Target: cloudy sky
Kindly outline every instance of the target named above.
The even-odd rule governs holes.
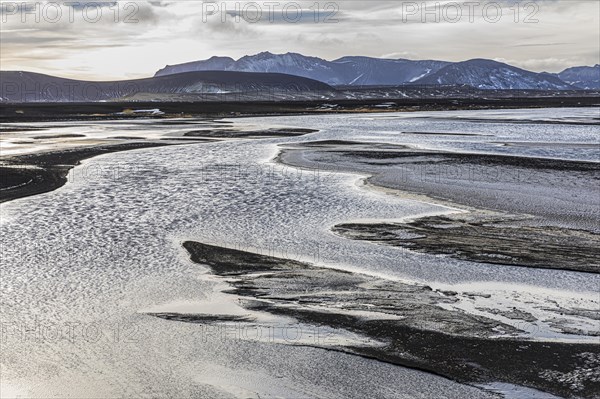
[[[556,72],[575,65],[592,65],[600,63],[600,0],[511,0],[468,2],[430,1],[296,1],[177,1],[163,0],[100,2],[77,0],[29,2],[24,8],[21,1],[15,2],[0,0],[0,69],[5,70],[26,70],[74,78],[101,80],[144,77],[167,65],[208,58],[214,55],[238,57],[263,51],[278,53],[297,52],[331,60],[346,55],[364,55],[378,57],[460,61],[473,58],[491,58],[531,70]]]

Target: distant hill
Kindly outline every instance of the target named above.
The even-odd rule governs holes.
[[[202,95],[227,94],[231,96],[238,94],[258,100],[292,99],[303,93],[308,93],[312,96],[331,93],[335,91],[332,87],[319,81],[297,76],[274,73],[253,73],[224,71],[190,72],[173,75],[133,80],[103,82],[85,81],[68,79],[36,73],[19,71],[0,71],[0,101],[11,102],[85,102],[118,100],[127,97],[142,96],[146,98],[156,95],[183,95],[198,99]]]
[[[439,85],[468,85],[479,89],[498,90],[516,89],[523,90],[568,90],[574,88],[554,75],[543,73],[536,73],[495,61],[483,59],[474,59],[448,65],[433,73],[416,81],[416,84]]]
[[[558,77],[562,80],[570,84],[578,87],[582,89],[600,89],[600,63],[592,67],[590,66],[571,67],[556,75]]]

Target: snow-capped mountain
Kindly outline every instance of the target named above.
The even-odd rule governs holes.
[[[571,68],[558,75],[532,72],[492,60],[478,59],[455,63],[429,60],[417,61],[402,59],[385,59],[357,56],[348,56],[331,61],[295,53],[277,54],[265,52],[254,55],[246,56],[237,60],[227,57],[214,57],[210,59],[165,67],[157,72],[156,77],[185,72],[218,70],[248,72],[267,72],[282,73],[305,77],[323,82],[335,86],[396,86],[410,84],[435,85],[469,85],[479,89],[564,90],[583,88],[599,88],[598,66],[594,67]]]
[[[266,72],[283,73],[306,77],[324,82],[330,84],[343,84],[340,74],[340,68],[326,61],[316,57],[309,57],[294,53],[288,53],[280,55],[272,54],[268,52],[264,52],[253,56],[246,56],[241,58],[231,66],[231,70],[250,72]]]
[[[244,57],[237,61],[226,57],[214,57],[208,60],[173,66],[151,78],[108,82],[81,81],[22,71],[0,71],[0,102],[84,102],[109,101],[280,101],[424,98],[451,96],[486,97],[485,91],[495,91],[496,95],[537,96],[542,90],[563,91],[569,96],[582,89],[599,90],[600,66],[570,68],[560,74],[536,73],[491,60],[479,59],[456,63],[381,59],[365,57],[344,57],[330,62],[314,57],[307,57],[297,54],[274,55],[269,53]],[[560,79],[558,75],[568,79],[569,84]],[[335,88],[322,81],[334,82]]]
[[[472,60],[450,64],[431,74],[416,81],[415,84],[432,85],[468,85],[480,89],[505,90],[511,89],[530,90],[568,90],[574,88],[554,75],[543,73],[537,73],[529,71],[496,61],[483,59],[474,59]]]
[[[209,59],[166,67],[157,72],[155,76],[161,76],[190,71],[224,70],[229,71],[252,72],[267,72],[282,73],[306,77],[332,85],[400,85],[409,83],[438,70],[449,63],[438,61],[414,61],[402,59],[395,60],[364,57],[344,57],[333,61],[329,61],[316,57],[310,57],[295,53],[277,54],[265,52],[254,55],[243,57],[236,61],[227,57],[213,57]]]
[[[600,64],[593,66],[582,66],[569,68],[560,73],[556,74],[560,79],[572,85],[582,89],[600,89]]]

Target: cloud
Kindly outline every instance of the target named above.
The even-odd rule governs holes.
[[[10,2],[0,1],[1,27],[0,55],[3,69],[34,70],[40,72],[57,72],[66,77],[111,79],[148,76],[165,65],[207,58],[213,55],[227,55],[235,58],[264,51],[279,52],[295,52],[332,59],[347,55],[458,61],[474,58],[502,59],[526,69],[557,71],[573,65],[598,63],[600,56],[600,1],[552,0],[529,2],[506,0],[494,3],[500,5],[502,17],[492,23],[495,7],[490,6],[488,15],[483,13],[485,2],[468,13],[462,2],[463,13],[459,19],[450,1],[373,1],[369,2],[341,1],[326,10],[322,1],[315,10],[315,1],[297,1],[298,6],[290,6],[291,2],[281,2],[270,11],[266,2],[253,2],[262,6],[261,18],[248,14],[253,7],[244,2],[222,1],[211,2],[154,0],[144,1],[101,1],[97,8],[86,0],[76,7],[64,8],[62,18],[51,22],[41,14],[38,21],[29,13],[23,21],[24,9],[31,13],[34,3],[43,8],[49,1],[17,3],[17,11],[9,6]],[[296,23],[289,22],[296,18],[291,12],[297,9],[303,13]],[[94,11],[101,10],[101,18],[96,21]],[[537,22],[527,24],[526,17]],[[289,14],[282,14],[287,5]]]

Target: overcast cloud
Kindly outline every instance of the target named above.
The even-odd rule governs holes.
[[[62,1],[29,2],[24,9],[19,2],[0,0],[0,66],[2,70],[26,70],[74,78],[95,79],[122,79],[150,76],[165,65],[204,59],[214,55],[238,57],[263,51],[278,53],[294,52],[331,59],[347,55],[364,55],[378,57],[459,61],[474,58],[491,58],[535,71],[557,72],[571,66],[600,64],[600,2],[596,0],[482,1],[476,3],[441,1],[339,1],[335,2],[297,1],[216,2],[155,0],[149,1],[75,1],[69,6]]]

